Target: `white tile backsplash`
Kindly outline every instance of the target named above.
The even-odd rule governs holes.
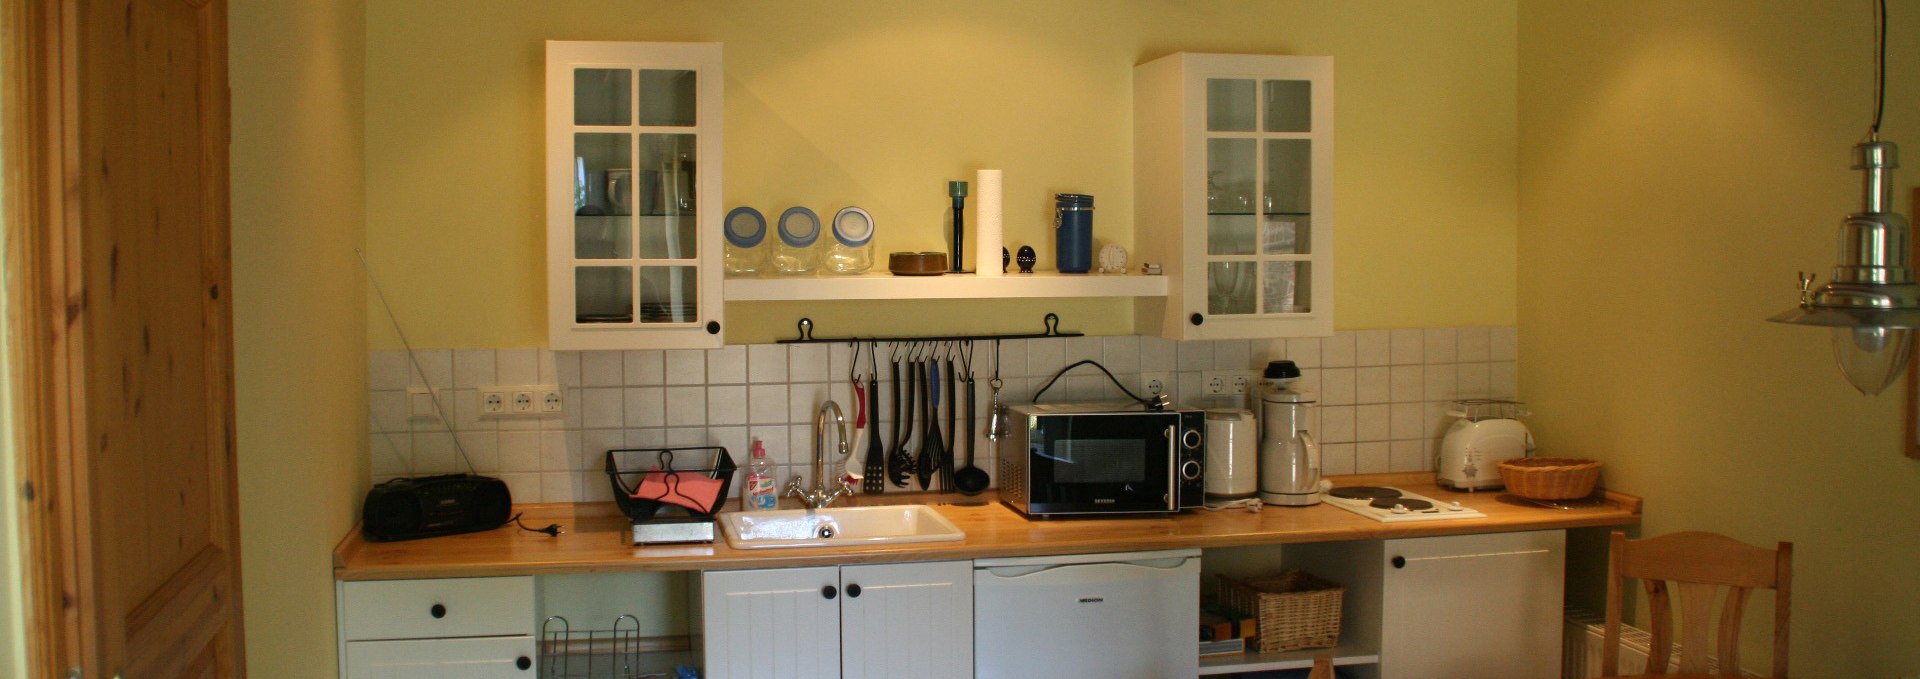
[[[810,473],[811,419],[823,400],[832,398],[850,420],[858,413],[846,375],[854,353],[843,344],[732,345],[715,350],[554,352],[536,349],[425,350],[417,353],[426,377],[416,375],[404,351],[374,350],[368,354],[370,453],[376,481],[403,475],[466,471],[454,445],[465,451],[475,470],[503,478],[519,502],[559,502],[611,497],[601,460],[607,449],[721,445],[744,466],[753,440],[762,440],[781,480]],[[1176,342],[1154,337],[1129,336],[1001,341],[1002,400],[1028,403],[1034,390],[1068,363],[1096,359],[1137,392],[1144,373],[1165,373],[1178,403],[1199,407],[1222,405],[1201,399],[1203,370],[1259,370],[1268,361],[1286,358],[1304,369],[1298,386],[1319,395],[1318,429],[1329,474],[1427,470],[1451,417],[1445,411],[1452,398],[1514,397],[1517,384],[1515,332],[1507,327],[1344,330],[1323,338]],[[492,418],[478,412],[478,386],[558,383],[567,398],[565,415],[539,418]],[[1120,395],[1097,370],[1083,366],[1059,380],[1045,396],[1046,401],[1118,399]],[[406,386],[434,383],[452,418],[453,435],[435,418],[408,418]],[[878,363],[881,380],[869,421],[885,442],[895,434],[889,385],[890,359],[883,348]],[[976,347],[978,429],[983,429],[993,368],[991,342]],[[980,466],[995,474],[995,453],[980,431],[971,432]]]

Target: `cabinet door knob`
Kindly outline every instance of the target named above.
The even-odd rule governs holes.
[[[523,671],[531,668],[533,663],[529,657],[525,656],[521,656],[516,659],[515,664],[516,668]]]
[[[837,595],[837,589],[831,585],[827,585],[822,588],[821,592],[823,597],[830,600],[835,598]]]
[[[1203,315],[1199,313],[1193,313],[1190,317],[1190,323],[1195,326],[1201,326],[1205,320]]]
[[[846,593],[849,598],[856,598],[860,596],[862,590],[860,586],[856,584],[851,584],[846,586]]]
[[[435,603],[430,609],[430,614],[432,618],[439,619],[444,618],[447,612],[445,605]]]
[[[705,325],[705,330],[710,334],[718,334],[721,329],[721,325],[716,321],[710,321]]]
[[[1406,567],[1406,559],[1402,556],[1396,556],[1392,558],[1390,562],[1394,568],[1399,569]]]

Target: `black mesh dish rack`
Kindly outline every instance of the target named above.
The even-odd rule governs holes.
[[[703,510],[688,510],[699,514],[713,515],[725,504],[737,466],[724,447],[714,446],[608,450],[605,457],[605,471],[609,478],[616,504],[629,519],[637,522],[651,520],[663,507],[671,505],[657,497],[636,497],[636,492],[648,474],[662,474],[666,492],[674,492],[682,475],[691,475],[719,481],[718,495],[709,501],[682,496],[703,506]],[[689,458],[702,461],[699,466],[689,467],[676,466],[676,458],[683,462]],[[629,461],[625,470],[619,462],[624,457]],[[641,464],[649,464],[646,468],[634,469]]]

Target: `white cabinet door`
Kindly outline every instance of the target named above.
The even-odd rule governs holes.
[[[1236,339],[1331,335],[1333,324],[1333,63],[1331,57],[1176,53],[1136,67],[1134,84],[1135,227],[1139,261],[1161,263],[1170,280],[1167,298],[1142,298],[1136,309],[1136,330],[1172,339]]]
[[[1557,678],[1561,656],[1564,562],[1564,530],[1387,540],[1384,548],[1381,668],[1384,679],[1453,679],[1459,677]]]
[[[551,42],[547,43],[547,139],[546,180],[549,347],[557,350],[718,348],[723,343],[720,266],[723,79],[720,43]]]
[[[531,679],[536,676],[534,639],[529,636],[346,642],[345,676],[351,679]]]
[[[711,679],[822,679],[840,676],[840,613],[842,597],[838,567],[802,568],[728,571],[710,571],[702,574],[703,627],[707,677]]]
[[[964,679],[973,677],[973,592],[970,562],[939,562],[850,566],[841,568],[841,579],[846,597],[841,606],[842,676],[846,679],[885,679],[903,677],[918,679]]]

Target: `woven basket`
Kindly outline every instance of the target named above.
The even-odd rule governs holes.
[[[1569,458],[1543,458],[1511,458],[1500,463],[1499,470],[1508,490],[1514,494],[1526,498],[1542,500],[1560,500],[1582,498],[1592,493],[1598,481],[1601,463],[1593,460]]]
[[[1258,628],[1257,650],[1263,653],[1332,647],[1338,644],[1342,615],[1344,587],[1298,570],[1288,570],[1275,577],[1243,581],[1219,575],[1219,596],[1222,604],[1230,608],[1254,614]]]

